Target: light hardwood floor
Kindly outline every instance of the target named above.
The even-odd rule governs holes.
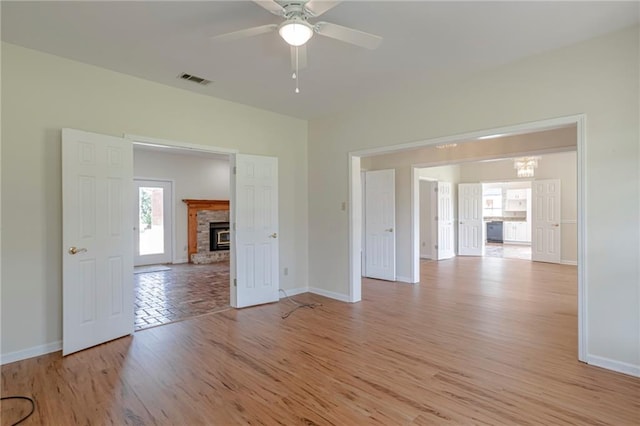
[[[350,305],[313,295],[297,295],[297,299],[323,303],[323,307],[299,310],[283,321],[280,316],[293,306],[287,302],[240,310],[231,310],[151,329],[62,359],[58,353],[2,366],[2,395],[23,394],[35,396],[38,410],[26,424],[71,425],[131,424],[136,425],[326,424],[347,425],[374,424],[456,424],[527,425],[531,424],[640,425],[640,380],[577,362],[576,267],[497,258],[459,258],[447,261],[422,263],[422,283],[416,286],[364,279],[362,303]],[[8,424],[20,414],[6,403],[3,409],[2,424]]]

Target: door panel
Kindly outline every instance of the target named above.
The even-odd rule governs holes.
[[[395,214],[395,170],[366,171],[365,196],[365,273],[367,277],[392,281],[396,281]]]
[[[133,269],[132,200],[130,196],[132,189],[133,152],[131,143],[124,139],[70,129],[63,129],[62,134],[63,259],[63,356],[132,333],[134,322],[133,281]]]
[[[556,179],[548,180],[537,180],[533,182],[532,212],[533,210],[532,225],[532,260],[537,261],[555,263],[561,263],[561,193],[560,180]]]
[[[135,179],[134,184],[135,211],[134,224],[134,266],[167,263],[172,262],[172,233],[173,225],[172,210],[173,205],[172,198],[172,182],[157,180],[143,180]]]
[[[437,259],[437,218],[438,214],[437,209],[437,182],[421,180],[419,182],[420,188],[420,192],[419,196],[420,200],[420,257],[428,259]]]
[[[235,211],[236,283],[236,307],[244,307],[279,301],[278,212],[278,167],[277,158],[260,156],[236,154],[235,193]]]
[[[459,255],[480,256],[484,254],[483,228],[482,205],[482,184],[458,184],[458,213],[459,217],[458,232],[459,245],[458,246]]]
[[[452,183],[448,182],[437,182],[437,207],[438,211],[437,220],[438,233],[437,250],[437,259],[440,260],[451,258],[455,256],[454,243],[453,212],[453,206]]]

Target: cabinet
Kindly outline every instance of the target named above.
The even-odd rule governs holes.
[[[510,189],[506,191],[506,196],[505,211],[527,211],[527,189]]]
[[[525,201],[527,197],[527,193],[526,189],[510,189],[506,191],[507,199],[515,200],[519,200],[524,199]]]
[[[504,221],[503,226],[504,242],[511,242],[530,243],[531,239],[530,230],[528,222],[520,221]]]

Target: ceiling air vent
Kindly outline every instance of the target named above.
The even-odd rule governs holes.
[[[200,84],[201,85],[207,85],[212,82],[211,81],[203,78],[186,73],[182,73],[178,78]]]

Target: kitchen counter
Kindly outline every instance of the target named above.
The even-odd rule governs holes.
[[[488,222],[492,221],[511,222],[527,222],[526,218],[520,217],[485,217],[484,216],[483,221]]]

